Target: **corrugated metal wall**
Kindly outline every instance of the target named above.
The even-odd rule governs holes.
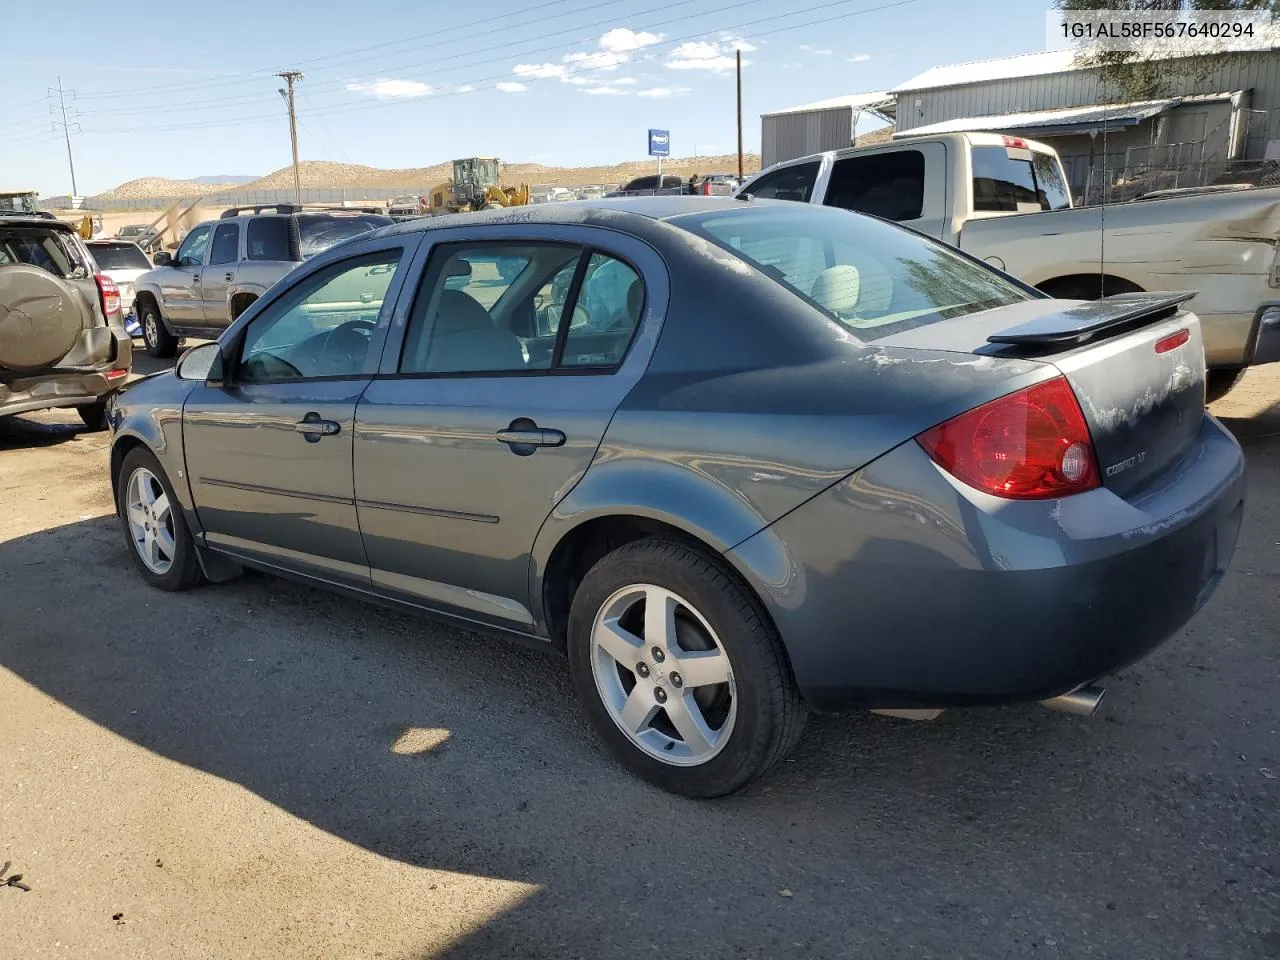
[[[775,163],[814,153],[848,147],[853,143],[853,110],[847,107],[777,115],[762,116],[762,167],[767,167]]]
[[[898,96],[897,130],[904,131],[924,125],[958,118],[1089,105],[1103,101],[1108,93],[1099,84],[1097,70],[1082,70],[1068,73],[990,81],[963,86],[904,92]],[[1280,138],[1280,55],[1273,53],[1251,53],[1240,55],[1202,79],[1189,77],[1180,82],[1174,94],[1186,95],[1252,90],[1252,118],[1246,156],[1259,156],[1266,140]]]

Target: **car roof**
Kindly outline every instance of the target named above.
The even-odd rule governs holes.
[[[57,219],[38,216],[4,214],[0,213],[0,225],[14,225],[26,227],[42,227],[60,230],[74,234],[78,229],[73,225]]]
[[[635,216],[637,220],[662,221],[686,215],[720,210],[743,209],[750,205],[779,205],[790,208],[797,205],[788,201],[756,200],[740,200],[728,197],[678,196],[664,196],[596,199],[523,206],[415,219],[390,226],[381,227],[373,233],[380,236],[426,231],[469,224],[477,225],[513,223],[559,225],[590,224],[618,226],[618,215]]]

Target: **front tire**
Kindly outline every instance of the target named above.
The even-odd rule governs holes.
[[[88,430],[94,432],[104,431],[108,428],[105,400],[96,403],[83,405],[76,408],[77,412]]]
[[[798,738],[806,716],[779,639],[755,600],[714,557],[677,539],[653,538],[626,544],[604,557],[586,574],[572,601],[568,633],[569,664],[574,687],[592,726],[616,758],[637,775],[666,790],[693,798],[712,798],[731,793],[762,775],[789,751]]]
[[[172,358],[176,353],[179,339],[166,328],[157,306],[148,299],[140,309],[140,320],[145,348],[151,356],[161,359]]]
[[[136,447],[124,457],[117,478],[117,510],[131,557],[142,576],[150,585],[171,592],[186,590],[200,583],[203,577],[193,540],[170,482],[154,455],[144,447]]]
[[[1240,381],[1244,377],[1245,367],[1231,367],[1229,368],[1213,368],[1206,371],[1205,388],[1205,400],[1206,404],[1212,403],[1226,396]]]

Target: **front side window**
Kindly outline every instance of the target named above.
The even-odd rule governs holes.
[[[925,173],[924,155],[919,150],[899,150],[885,153],[846,157],[835,161],[824,202],[828,205],[876,216],[897,222],[921,218],[923,208]]]
[[[341,263],[307,279],[262,312],[248,327],[241,352],[237,380],[249,383],[311,378],[366,375],[375,373],[379,357],[370,348],[377,331],[387,323],[386,296],[398,266],[401,250],[381,252]]]
[[[755,198],[787,200],[806,202],[810,200],[819,170],[820,162],[815,161],[795,165],[764,175],[747,187],[745,191]]]
[[[193,229],[181,243],[174,258],[174,262],[179,266],[199,266],[203,264],[206,251],[209,244],[212,231],[212,225],[202,225]]]
[[[925,325],[1027,299],[1029,295],[1001,275],[933,241],[885,223],[815,207],[762,208],[676,218],[672,222],[730,251],[866,342]]]
[[[209,265],[215,265],[233,263],[238,260],[239,237],[239,225],[234,223],[225,223],[217,226],[214,233],[209,260]]]
[[[1063,209],[1070,206],[1069,190],[1062,175],[1061,168],[1055,156],[1020,147],[978,146],[972,149],[974,211],[1023,212],[1037,212]]]
[[[247,259],[257,261],[291,261],[293,257],[290,250],[289,233],[289,219],[284,216],[259,216],[248,221],[246,236],[246,251]]]

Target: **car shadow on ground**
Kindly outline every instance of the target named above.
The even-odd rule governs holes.
[[[78,436],[89,432],[72,410],[73,420],[37,418],[26,416],[0,417],[0,452],[45,446],[51,446],[73,440]]]
[[[1265,756],[1277,673],[1268,626],[1236,623],[1253,587],[1231,579],[1186,634],[1120,676],[1100,716],[1085,722],[1031,706],[953,712],[928,725],[867,716],[813,718],[798,751],[767,779],[735,797],[701,804],[672,797],[638,782],[612,763],[591,736],[574,702],[562,658],[260,576],[171,596],[149,590],[132,567],[114,518],[98,518],[0,542],[5,628],[0,634],[0,665],[81,715],[152,752],[238,784],[322,830],[386,857],[414,865],[537,884],[538,892],[447,951],[447,956],[773,956],[867,955],[858,946],[895,943],[908,952],[950,955],[947,929],[979,921],[1005,944],[1019,923],[1066,938],[1087,928],[1102,956],[1125,954],[1123,935],[1223,955],[1223,936],[1255,937],[1220,903],[1211,907],[1221,926],[1207,934],[1193,919],[1206,909],[1202,888],[1235,883],[1248,855],[1235,850],[1238,833],[1275,840],[1274,794],[1261,779],[1244,780],[1235,758]],[[1280,536],[1273,514],[1246,529],[1247,562]],[[1189,669],[1228,628],[1245,640],[1217,653],[1213,671]],[[62,596],[96,597],[98,616],[86,619],[82,603],[50,603],[48,581],[57,571]],[[1276,459],[1280,442],[1268,427],[1246,442],[1250,455]],[[1096,919],[1116,910],[1138,922],[1110,935]],[[396,748],[422,729],[436,745],[412,754]],[[1169,883],[1195,862],[1196,883]],[[1238,956],[1253,955],[1255,940],[1235,940]]]

